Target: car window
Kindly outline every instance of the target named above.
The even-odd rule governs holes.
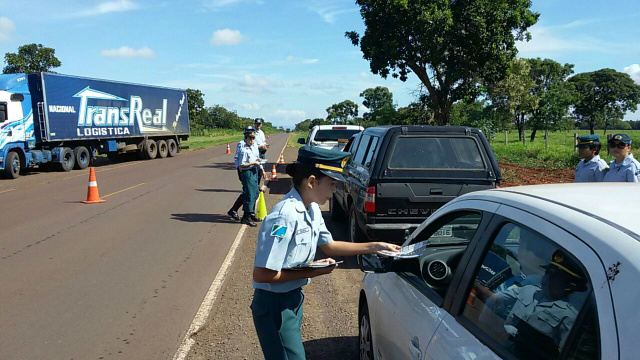
[[[414,263],[409,267],[417,279],[436,292],[443,299],[454,274],[468,245],[473,238],[479,226],[482,219],[481,213],[464,211],[446,215],[426,228],[422,232],[415,236],[410,245],[414,247],[419,255],[416,259],[408,259]]]
[[[439,137],[417,136],[398,136],[390,156],[388,167],[392,169],[414,170],[435,169],[466,170],[484,170],[486,167],[477,142],[472,138],[466,137]]]
[[[0,102],[0,122],[2,122],[6,121],[8,117],[7,110],[7,103],[3,102]]]
[[[327,129],[325,130],[318,130],[313,139],[315,141],[321,142],[322,141],[336,141],[343,140],[345,143],[353,135],[361,131],[362,130],[356,129],[351,130],[343,129]]]
[[[371,141],[369,146],[368,149],[367,154],[364,161],[364,166],[368,168],[370,167],[375,154],[377,149],[376,149],[379,138],[377,137],[371,137]]]
[[[363,135],[360,141],[354,157],[354,163],[358,164],[362,164],[364,157],[365,157],[367,148],[370,141],[370,135]]]
[[[474,281],[463,311],[463,317],[470,321],[500,346],[502,352],[508,352],[520,359],[557,359],[564,348],[580,312],[591,295],[591,286],[583,266],[567,251],[551,240],[536,232],[525,227],[512,223],[506,223],[498,231],[474,276]],[[585,347],[577,346],[576,353]]]

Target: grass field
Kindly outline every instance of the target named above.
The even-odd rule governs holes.
[[[544,132],[538,132],[535,141],[532,143],[528,142],[531,133],[527,132],[527,143],[525,146],[519,141],[517,131],[510,131],[508,134],[508,142],[506,146],[504,142],[505,137],[504,133],[496,134],[491,142],[491,146],[495,154],[499,161],[527,166],[540,167],[544,167],[553,169],[574,168],[579,161],[577,151],[574,147],[574,132],[580,136],[589,134],[588,130],[582,131],[558,131],[549,133],[549,149],[545,149],[545,145]],[[601,141],[604,145],[599,155],[608,162],[614,158],[607,155],[606,142],[606,136],[602,130],[597,130],[595,133],[601,136]],[[623,131],[632,137],[633,145],[640,146],[640,130]],[[606,134],[614,134],[619,131],[609,130]]]
[[[303,145],[298,143],[297,144],[298,138],[306,136],[306,134],[302,135],[297,134],[299,133],[291,132],[289,138],[288,137],[287,147],[301,148]]]

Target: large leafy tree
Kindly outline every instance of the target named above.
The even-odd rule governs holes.
[[[628,74],[605,68],[597,71],[577,74],[568,80],[575,88],[577,99],[573,112],[576,119],[583,125],[588,126],[592,135],[596,126],[603,126],[605,129],[618,120],[622,120],[626,111],[636,111],[640,100],[640,86],[635,83]]]
[[[188,106],[190,123],[193,129],[202,129],[213,126],[208,120],[208,113],[205,108],[204,95],[200,90],[194,89],[187,89]]]
[[[393,103],[393,96],[389,89],[381,86],[378,86],[374,88],[369,88],[360,93],[360,97],[364,97],[363,104],[369,111],[363,114],[363,117],[366,123],[370,123],[375,125],[390,124],[395,122],[396,112]]]
[[[436,123],[441,126],[450,123],[450,109],[454,102],[476,98],[480,92],[479,83],[494,83],[502,79],[517,53],[516,40],[530,40],[530,35],[527,29],[538,21],[539,14],[531,11],[531,0],[356,0],[366,27],[363,36],[354,31],[345,33],[353,44],[360,47],[364,58],[369,61],[371,71],[385,78],[390,75],[406,82],[409,72],[414,72],[427,90]]]
[[[563,128],[566,119],[570,108],[574,101],[574,95],[573,86],[565,80],[572,74],[574,65],[566,63],[563,65],[553,60],[549,59],[531,58],[533,59],[526,59],[530,68],[529,74],[535,84],[532,89],[531,93],[537,97],[538,105],[533,111],[528,125],[532,129],[530,141],[534,141],[537,130],[554,130]]]
[[[335,124],[348,124],[350,120],[355,119],[358,115],[358,108],[357,104],[350,100],[346,100],[336,104],[332,105],[326,109],[327,113],[327,120],[328,120]]]
[[[61,62],[55,57],[55,50],[52,48],[45,47],[41,44],[37,44],[36,43],[24,45],[19,47],[17,53],[5,53],[5,59],[6,65],[3,70],[4,74],[15,73],[47,72],[54,68],[61,66]]]

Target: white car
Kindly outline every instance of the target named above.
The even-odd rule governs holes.
[[[307,139],[301,138],[298,139],[298,143],[311,145],[331,150],[342,150],[350,138],[355,134],[364,130],[363,126],[351,125],[316,125],[311,130]]]
[[[359,308],[360,359],[601,359],[636,359],[640,358],[640,211],[640,187],[636,184],[603,183],[526,186],[474,192],[459,197],[442,207],[417,228],[404,245],[413,245],[413,252],[402,256],[367,255],[360,259],[365,275],[361,285]]]

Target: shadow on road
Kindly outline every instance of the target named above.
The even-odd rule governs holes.
[[[239,190],[235,190],[221,189],[195,189],[196,191],[207,192],[211,192],[230,193],[240,193],[243,191]]]
[[[226,214],[214,214],[192,213],[188,213],[184,214],[172,214],[171,220],[176,220],[188,222],[199,222],[222,223],[233,223],[238,224],[239,222],[232,219]]]
[[[232,161],[228,163],[216,163],[204,165],[196,166],[193,167],[196,168],[210,168],[214,169],[231,170],[235,171],[236,169],[235,165]]]
[[[341,359],[358,359],[359,355],[359,345],[357,336],[346,336],[344,337],[335,337],[312,340],[304,342],[305,353],[308,360]]]

